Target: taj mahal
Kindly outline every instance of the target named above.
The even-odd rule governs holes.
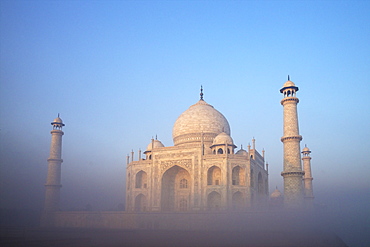
[[[209,219],[215,220],[226,213],[233,213],[233,215],[252,215],[278,208],[288,210],[307,211],[313,208],[313,194],[310,151],[307,147],[301,148],[302,137],[299,133],[297,106],[299,100],[297,96],[298,88],[289,78],[281,88],[283,113],[283,135],[281,139],[283,146],[283,158],[281,175],[284,181],[284,190],[282,194],[278,189],[269,194],[269,176],[268,165],[265,161],[265,151],[256,150],[254,138],[245,149],[234,144],[228,120],[213,106],[205,101],[202,87],[199,101],[192,105],[177,118],[172,128],[173,146],[165,146],[156,138],[152,138],[142,154],[140,150],[136,161],[133,152],[127,157],[125,203],[125,211],[119,212],[87,212],[59,211],[62,167],[62,140],[64,123],[58,116],[52,123],[50,155],[48,161],[44,210],[41,222],[42,226],[71,227],[88,227],[130,229],[140,228],[179,229],[200,228],[212,225]]]
[[[146,158],[130,162],[127,167],[127,177],[126,210],[131,211],[168,211],[245,210],[259,203],[261,207],[265,205],[268,198],[268,172],[262,155],[255,148],[254,139],[252,147],[248,146],[247,150],[241,149],[237,151],[230,134],[230,127],[226,118],[211,105],[203,101],[203,94],[201,89],[200,100],[179,116],[174,125],[172,134],[174,143],[173,147],[166,147],[158,140],[152,140],[144,153]]]

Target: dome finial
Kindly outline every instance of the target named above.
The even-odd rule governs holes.
[[[290,81],[290,76],[288,74],[288,81]]]
[[[203,100],[203,88],[201,84],[201,88],[200,92],[201,90],[200,95],[200,100]]]

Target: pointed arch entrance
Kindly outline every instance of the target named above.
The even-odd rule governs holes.
[[[235,192],[232,196],[232,202],[233,210],[238,211],[242,210],[244,207],[244,199],[243,194],[239,191]]]
[[[245,169],[240,167],[241,166],[237,166],[232,169],[232,185],[246,185],[245,178]]]
[[[191,184],[191,180],[189,172],[183,168],[177,166],[173,166],[164,173],[162,177],[161,186],[161,211],[185,211],[189,210],[190,202]]]
[[[135,201],[135,211],[146,211],[147,202],[146,201],[146,197],[142,194],[138,194],[140,195],[136,196]]]
[[[259,171],[258,176],[258,193],[259,195],[263,195],[265,193],[264,184],[261,173]]]
[[[221,183],[221,169],[217,166],[213,166],[209,168],[207,172],[207,185],[220,185]]]
[[[209,210],[219,210],[221,207],[221,196],[218,192],[214,191],[209,194],[208,193],[207,201],[207,205]]]
[[[135,188],[147,188],[147,176],[146,172],[145,172],[141,170],[142,171],[139,171],[136,175]]]

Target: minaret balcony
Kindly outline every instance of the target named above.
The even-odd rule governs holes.
[[[58,159],[51,158],[47,159],[48,163],[50,161],[61,162],[62,164],[63,160],[64,159]]]
[[[303,171],[289,171],[285,172],[281,172],[281,176],[286,177],[291,177],[302,176],[306,173]]]
[[[297,103],[295,104],[299,103],[299,99],[296,97],[285,97],[287,98],[283,98],[281,101],[281,105],[285,105],[283,104],[288,102],[291,103]]]
[[[281,142],[283,142],[287,140],[289,141],[290,140],[297,140],[301,141],[302,140],[302,136],[300,135],[296,135],[298,136],[285,136],[281,137]]]
[[[51,187],[60,188],[63,186],[60,184],[46,184],[43,186],[47,187]]]

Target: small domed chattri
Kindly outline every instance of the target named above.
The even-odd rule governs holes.
[[[214,138],[213,143],[212,145],[216,145],[225,144],[233,145],[234,144],[232,138],[227,133],[223,132],[221,133]]]
[[[277,189],[277,186],[276,189],[271,193],[270,197],[273,198],[277,198],[282,197],[282,193]]]
[[[146,151],[150,151],[155,148],[165,147],[162,142],[156,139],[157,140],[154,140],[150,143],[148,145]]]
[[[243,149],[242,144],[240,150],[239,149],[236,153],[237,155],[241,155],[248,156],[248,155],[247,151]]]

